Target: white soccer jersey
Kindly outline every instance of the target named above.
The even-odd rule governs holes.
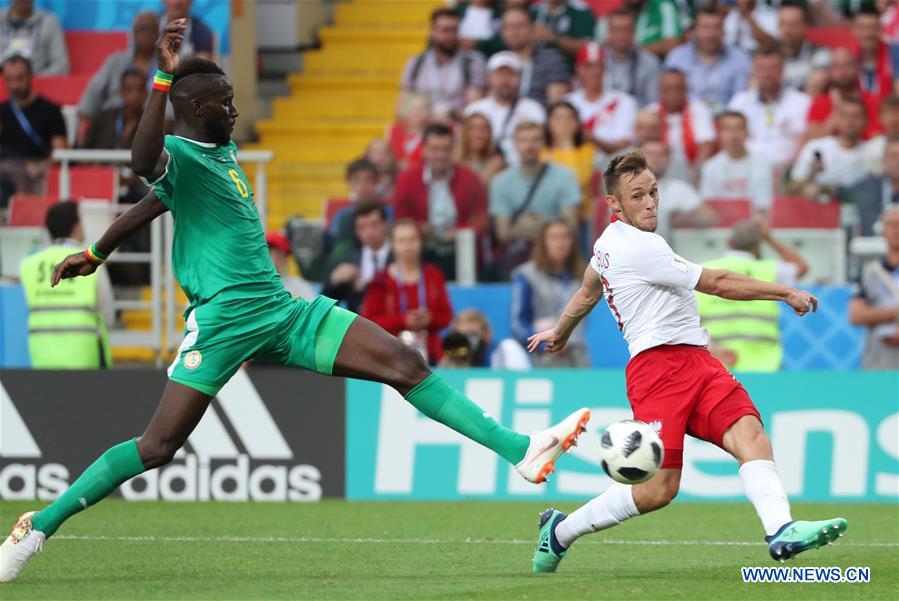
[[[701,275],[702,267],[675,254],[665,240],[657,234],[643,231],[617,220],[609,225],[594,245],[594,253],[590,264],[600,275],[605,291],[605,297],[610,310],[628,344],[631,357],[649,348],[667,344],[686,344],[706,346],[709,341],[708,331],[700,326],[697,300],[693,291]]]

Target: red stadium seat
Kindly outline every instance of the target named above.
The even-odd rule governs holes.
[[[325,225],[325,229],[329,229],[336,214],[341,210],[352,204],[352,200],[345,198],[330,198],[325,201],[323,213]]]
[[[116,167],[102,166],[92,166],[77,165],[69,167],[70,177],[70,192],[69,197],[76,200],[85,198],[115,202],[118,197],[118,173]],[[59,196],[60,192],[59,174],[61,167],[57,164],[51,164],[47,178],[47,194]]]
[[[753,203],[747,199],[708,199],[703,202],[708,206],[716,213],[718,220],[714,227],[729,228],[739,222],[747,220],[751,218],[753,211]]]
[[[128,45],[128,33],[123,31],[109,31],[105,32],[89,31],[67,31],[65,35],[69,58],[70,68],[70,74],[85,74],[91,76],[98,71],[108,56],[115,52],[127,49]]]
[[[32,195],[16,194],[11,197],[9,206],[8,221],[8,226],[33,227],[43,227],[48,209],[59,201],[58,197],[51,195],[42,196]]]
[[[814,44],[834,48],[843,47],[855,50],[857,49],[857,43],[852,33],[850,28],[837,27],[821,28],[810,27],[806,31],[806,39]]]
[[[91,76],[87,74],[78,75],[33,77],[33,87],[37,93],[53,102],[62,106],[67,105],[77,105],[83,92],[87,85]],[[5,101],[8,96],[5,86],[0,79],[0,102]]]
[[[774,198],[770,218],[770,226],[776,228],[802,228],[831,229],[840,227],[841,209],[840,203],[834,201],[826,203],[822,203],[803,197],[782,196]]]

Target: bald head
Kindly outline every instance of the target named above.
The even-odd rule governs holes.
[[[222,70],[215,63],[201,58],[191,57],[183,61],[174,75],[170,96],[175,111],[176,131],[180,122],[190,130],[201,130],[210,140],[219,145],[228,144],[238,113],[233,104],[233,88],[231,82]]]

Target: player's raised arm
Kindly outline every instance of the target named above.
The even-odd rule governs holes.
[[[60,263],[55,266],[51,280],[51,286],[56,286],[60,280],[92,274],[118,246],[140,228],[168,210],[166,206],[157,198],[155,192],[151,190],[149,194],[114,221],[99,240],[85,251],[69,255]]]
[[[603,286],[599,275],[593,267],[589,265],[585,271],[582,285],[569,301],[564,311],[553,328],[533,335],[529,339],[528,351],[533,352],[537,350],[540,344],[545,344],[547,352],[553,353],[561,351],[575,328],[592,310],[603,297]]]
[[[164,139],[165,110],[172,79],[179,63],[178,55],[186,27],[186,19],[177,19],[167,24],[157,43],[158,70],[154,78],[154,84],[145,110],[135,133],[132,146],[132,170],[138,175],[150,181],[155,180],[164,172],[167,158],[163,145]]]
[[[700,292],[731,300],[778,300],[786,302],[799,317],[810,311],[815,312],[818,305],[818,299],[809,293],[780,284],[762,281],[748,276],[727,270],[703,268],[695,289]]]

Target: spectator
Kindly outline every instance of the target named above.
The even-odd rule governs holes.
[[[495,175],[505,168],[506,164],[501,154],[496,148],[493,142],[490,122],[483,114],[475,113],[465,118],[462,123],[456,162],[472,170],[478,174],[486,187]]]
[[[284,232],[273,231],[266,234],[266,241],[272,262],[286,289],[294,298],[301,298],[308,301],[313,300],[316,295],[309,283],[302,278],[289,273],[288,262],[292,254],[290,242]]]
[[[611,12],[607,17],[608,31],[605,41],[605,68],[604,85],[607,89],[623,92],[635,98],[642,107],[658,100],[658,79],[661,67],[658,57],[635,44],[636,29],[634,12],[621,8]]]
[[[45,224],[52,241],[50,246],[25,258],[21,265],[21,279],[29,311],[28,323],[29,333],[28,343],[32,367],[36,369],[95,369],[111,366],[110,350],[107,327],[115,322],[112,288],[105,268],[87,276],[67,280],[51,288],[52,267],[70,255],[84,249],[84,233],[78,212],[78,205],[68,200],[53,205],[47,212]]]
[[[404,68],[402,78],[402,89],[404,93],[424,94],[430,101],[433,112],[439,120],[456,120],[466,104],[481,97],[486,87],[486,71],[484,58],[480,53],[461,49],[459,39],[459,17],[453,9],[439,8],[431,13],[429,48],[424,52],[409,59]]]
[[[397,171],[397,164],[389,143],[387,139],[381,138],[372,141],[366,149],[365,158],[369,160],[377,168],[378,176],[375,192],[376,196],[381,199],[387,199],[392,197],[394,182]]]
[[[501,280],[513,268],[526,261],[530,254],[532,242],[536,240],[545,221],[559,219],[567,221],[572,227],[576,226],[581,193],[575,174],[566,167],[552,163],[541,162],[540,158],[544,144],[544,130],[538,123],[524,122],[516,127],[515,138],[516,146],[521,158],[521,164],[511,166],[496,176],[491,184],[489,203],[490,213],[494,219],[497,239],[501,246],[501,265],[497,274]]]
[[[671,242],[671,229],[677,227],[706,227],[715,223],[716,217],[713,211],[702,202],[698,192],[690,183],[669,174],[670,152],[668,145],[663,142],[656,140],[646,142],[642,148],[649,167],[655,176],[658,184],[657,226],[656,233]]]
[[[128,67],[121,76],[119,95],[120,101],[119,106],[105,109],[98,112],[89,124],[82,147],[92,149],[131,148],[133,137],[141,117],[148,96],[146,84],[146,74],[133,67]]]
[[[354,230],[359,246],[344,247],[340,255],[332,255],[331,267],[325,281],[321,294],[339,301],[352,311],[359,313],[367,286],[376,274],[385,269],[392,259],[388,234],[388,215],[385,207],[381,202],[367,201],[354,206],[352,218]]]
[[[746,88],[751,65],[747,53],[724,43],[723,16],[713,8],[706,8],[698,12],[692,41],[683,44],[672,50],[665,60],[665,68],[681,70],[687,77],[689,92],[692,99],[703,101],[715,112],[724,108],[733,96]]]
[[[871,175],[881,175],[883,171],[883,160],[885,148],[888,141],[899,140],[899,96],[892,94],[883,100],[879,108],[879,118],[883,129],[883,133],[865,142],[866,170]]]
[[[417,93],[403,95],[401,99],[398,114],[398,119],[389,129],[388,136],[392,153],[396,160],[400,169],[420,163],[422,148],[422,135],[425,128],[431,120],[431,107],[430,102],[426,96]]]
[[[865,129],[867,117],[864,104],[859,99],[848,99],[840,102],[835,112],[836,118],[836,129],[841,133],[811,140],[803,146],[792,168],[791,179],[788,188],[791,193],[797,193],[812,198],[832,196],[838,186],[850,187],[865,177],[865,157],[864,146],[861,142],[862,133]]]
[[[635,150],[641,147],[649,141],[657,141],[661,140],[661,133],[662,129],[660,116],[658,111],[648,107],[641,110],[637,113],[634,130],[635,134],[634,145],[627,150]]]
[[[835,48],[831,55],[831,60],[828,70],[828,82],[826,91],[814,98],[809,110],[806,140],[836,134],[838,117],[835,107],[846,100],[860,98],[867,110],[867,126],[863,136],[867,139],[878,133],[881,129],[878,119],[879,102],[877,98],[859,89],[859,76],[857,59],[847,48]]]
[[[176,19],[184,18],[188,20],[180,50],[180,56],[184,57],[194,55],[209,60],[215,60],[215,34],[201,19],[194,15],[190,11],[193,0],[163,0],[165,11],[163,17],[160,21],[160,32],[170,22]]]
[[[736,5],[728,13],[724,20],[725,42],[730,45],[750,53],[761,47],[767,46],[775,43],[778,36],[778,13],[776,9],[765,3],[765,0],[736,0]]]
[[[808,8],[804,5],[783,3],[778,10],[778,28],[781,46],[784,54],[784,73],[783,82],[787,87],[807,91],[807,83],[812,73],[825,73],[830,61],[830,49],[813,44],[806,39],[806,34],[808,23]]]
[[[856,296],[849,303],[849,320],[853,325],[866,327],[866,340],[861,362],[862,369],[871,370],[899,370],[899,206],[891,205],[883,211],[881,219],[883,236],[886,241],[887,251],[882,259],[869,262],[863,268],[857,287]]]
[[[799,149],[801,139],[807,128],[807,118],[812,99],[803,92],[783,85],[783,57],[776,48],[762,48],[754,54],[754,78],[757,88],[736,93],[729,106],[730,110],[742,113],[748,121],[750,139],[749,147],[752,152],[764,153],[773,165],[782,166],[792,161]]]
[[[852,16],[852,33],[858,45],[859,81],[860,89],[875,98],[881,100],[893,92],[893,60],[890,46],[881,39],[881,28],[879,11],[873,6],[863,6]]]
[[[701,324],[708,329],[712,342],[729,352],[725,365],[736,371],[777,372],[782,364],[783,348],[779,326],[780,308],[778,304],[765,301],[735,301],[697,293]],[[734,226],[728,244],[729,249],[723,258],[704,263],[704,267],[729,270],[769,282],[774,282],[791,287],[807,272],[808,265],[796,251],[773,237],[765,219],[759,217],[755,220],[742,222]],[[765,260],[761,258],[761,248],[763,241],[771,246],[781,260]]]
[[[477,174],[463,166],[452,163],[453,135],[451,128],[441,124],[431,124],[425,130],[423,137],[423,162],[405,170],[398,175],[393,201],[397,219],[409,219],[416,223],[424,238],[426,253],[449,279],[455,279],[455,241],[458,230],[465,228],[473,229],[478,237],[478,248],[482,247],[488,224],[486,189]]]
[[[530,358],[524,348],[512,338],[505,338],[494,345],[492,329],[485,315],[475,309],[465,309],[456,314],[450,325],[450,331],[443,337],[443,358],[439,367],[453,368],[488,367],[495,370],[529,370],[531,366]]]
[[[356,207],[364,203],[377,202],[384,204],[384,200],[377,194],[378,176],[377,166],[366,158],[353,160],[347,167],[345,176],[349,193],[350,204],[337,211],[332,218],[329,233],[331,244],[337,254],[343,254],[346,250],[345,246],[356,246],[358,242],[355,234],[354,215]],[[388,222],[392,219],[392,207],[388,205],[386,215]]]
[[[623,9],[634,14],[636,21],[637,45],[659,57],[662,58],[683,40],[683,24],[678,6],[674,0],[624,0]],[[597,26],[597,39],[602,40],[607,39],[611,32],[611,15],[607,15]]]
[[[665,70],[659,80],[660,102],[649,107],[659,113],[661,128],[659,138],[667,144],[670,149],[671,161],[669,172],[672,177],[689,181],[694,179],[701,165],[713,152],[716,135],[711,110],[701,101],[687,98],[686,76],[678,70]]]
[[[581,88],[567,95],[566,100],[577,109],[588,141],[595,145],[600,152],[611,155],[629,146],[632,142],[634,135],[633,131],[638,105],[634,98],[622,92],[603,89],[604,75],[604,50],[599,44],[592,42],[581,47],[577,57],[577,73]]]
[[[881,158],[880,175],[870,175],[847,190],[840,190],[840,200],[844,203],[855,207],[858,220],[858,234],[865,236],[876,236],[875,228],[883,210],[891,206],[899,206],[899,139],[894,138],[884,143],[884,152]]]
[[[538,40],[560,51],[566,56],[570,70],[573,65],[575,56],[584,41],[592,39],[596,25],[595,17],[588,7],[575,0],[545,0],[539,4],[532,5],[531,12],[536,26],[535,33]]]
[[[700,195],[703,200],[712,199],[744,199],[752,201],[757,212],[770,210],[773,192],[772,167],[764,154],[751,153],[746,146],[748,136],[747,121],[744,115],[738,112],[726,112],[718,115],[717,122],[722,150],[702,165]]]
[[[115,52],[108,56],[99,71],[93,75],[82,95],[78,105],[78,114],[85,119],[91,119],[101,110],[118,106],[121,100],[119,92],[125,70],[136,69],[145,74],[144,88],[148,88],[152,80],[152,75],[156,70],[156,41],[159,30],[159,17],[153,11],[142,11],[135,16],[132,26],[132,35],[133,45],[131,49]]]
[[[442,354],[442,346],[439,332],[448,326],[452,318],[452,310],[443,275],[436,266],[422,262],[423,241],[415,221],[403,219],[396,222],[391,231],[391,244],[395,260],[372,279],[365,294],[361,313],[407,344],[420,350],[432,365],[440,361]]]
[[[519,97],[519,91],[522,68],[522,62],[514,52],[503,51],[492,56],[488,62],[488,70],[489,92],[488,96],[469,105],[464,113],[466,117],[476,113],[482,114],[490,120],[493,140],[502,153],[507,163],[514,164],[518,159],[516,154],[513,134],[518,124],[524,121],[540,123],[545,122],[545,109],[537,102],[529,98]]]
[[[65,75],[69,73],[69,62],[64,34],[58,18],[53,14],[47,11],[35,9],[33,0],[11,0],[9,8],[0,9],[0,60],[5,60],[13,56],[21,56],[28,59],[35,74],[40,76]]]
[[[541,156],[541,160],[548,161],[567,167],[575,174],[580,185],[582,202],[580,212],[582,222],[588,222],[592,216],[593,187],[595,152],[593,146],[587,142],[584,132],[579,121],[577,109],[568,101],[559,101],[549,108],[546,126],[546,145]]]
[[[459,36],[464,47],[473,48],[480,42],[488,42],[492,40],[498,40],[502,14],[502,8],[498,0],[472,0],[457,3],[456,12],[460,17]]]
[[[558,50],[546,46],[538,40],[531,14],[526,8],[508,8],[503,13],[501,34],[505,48],[516,55],[522,64],[519,95],[533,99],[544,106],[560,98],[567,92],[570,75],[569,68],[564,57]]]
[[[553,220],[543,223],[533,249],[531,260],[514,270],[512,288],[511,327],[514,338],[525,348],[528,344],[528,338],[535,333],[552,328],[558,316],[564,312],[567,302],[580,287],[584,266],[577,249],[575,231],[567,221]],[[575,329],[563,351],[551,354],[541,351],[533,356],[535,367],[566,367],[585,368],[590,366],[585,339],[585,325]]]

